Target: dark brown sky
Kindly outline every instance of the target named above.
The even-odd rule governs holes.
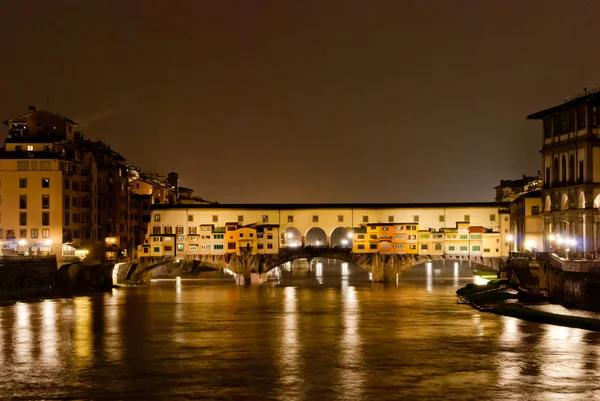
[[[55,111],[82,122],[84,136],[104,139],[135,165],[166,173],[172,170],[180,172],[182,185],[193,187],[205,198],[228,202],[418,202],[491,200],[498,181],[538,172],[541,137],[539,123],[524,120],[528,114],[561,102],[566,95],[600,85],[597,18],[600,13],[600,1],[533,1],[237,1],[35,1],[1,1],[0,45],[2,49],[0,119],[23,113],[30,104]]]

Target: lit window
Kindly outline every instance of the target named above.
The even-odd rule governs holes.
[[[33,150],[33,145],[27,145],[27,151],[33,151],[34,149]]]

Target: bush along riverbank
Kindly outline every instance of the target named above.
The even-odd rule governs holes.
[[[600,331],[600,319],[547,312],[527,307],[528,305],[547,303],[547,299],[539,296],[534,296],[526,292],[519,290],[508,285],[508,280],[504,279],[490,280],[486,285],[469,284],[455,291],[460,301],[471,306],[480,311],[494,313],[500,315],[512,317],[534,322],[550,324],[596,331]]]

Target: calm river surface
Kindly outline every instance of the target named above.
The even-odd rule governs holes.
[[[202,280],[160,281],[144,287],[115,289],[112,294],[0,306],[0,399],[94,399],[117,400],[191,399],[292,400],[406,400],[414,399],[499,400],[567,400],[600,399],[600,333],[533,323],[479,312],[456,302],[455,289],[473,280],[467,265],[440,264],[416,267],[406,272],[398,284],[371,284],[367,273],[355,267],[326,259],[309,267],[306,263],[280,269],[279,280],[264,286],[238,287],[230,277],[207,273]]]

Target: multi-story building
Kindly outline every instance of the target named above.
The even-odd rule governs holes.
[[[600,87],[568,97],[562,104],[531,114],[526,118],[542,121],[542,172],[543,184],[542,197],[544,221],[545,242],[544,246],[547,251],[551,246],[548,240],[551,234],[559,235],[577,243],[570,248],[585,252],[597,252],[599,248],[599,234],[600,215],[598,211],[600,204]]]
[[[514,250],[518,251],[535,250],[543,250],[544,235],[544,219],[542,209],[541,191],[533,191],[522,195],[512,201],[510,205],[510,218],[512,225],[510,232],[512,236],[512,241],[514,245]]]
[[[496,192],[496,196],[495,200],[499,202],[510,202],[512,201],[522,194],[543,189],[542,188],[543,182],[538,171],[538,176],[533,176],[529,177],[524,175],[521,179],[515,180],[501,180],[501,184],[494,188]]]

